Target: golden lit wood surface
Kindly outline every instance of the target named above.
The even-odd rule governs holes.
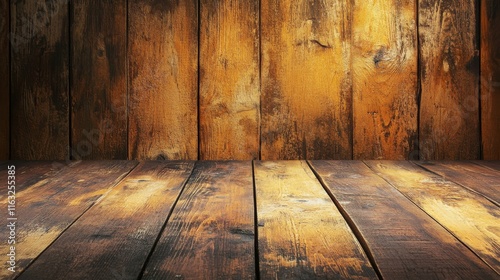
[[[320,161],[126,161],[34,162],[10,161],[0,163],[0,181],[7,182],[7,166],[16,165],[16,273],[9,272],[5,263],[0,272],[0,279],[176,279],[479,279],[499,279],[500,210],[494,194],[500,192],[498,162]],[[7,189],[0,196],[2,209],[7,209]],[[5,256],[11,249],[4,241],[0,246],[0,253]],[[3,237],[10,233],[4,224],[0,229]]]

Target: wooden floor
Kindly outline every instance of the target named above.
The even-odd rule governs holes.
[[[190,162],[156,161],[11,162],[0,162],[0,183],[7,184],[8,166],[15,165],[15,210],[7,217],[9,195],[6,186],[0,195],[2,218],[0,251],[2,260],[0,279],[302,279],[500,279],[500,162],[474,161],[464,162],[350,161],[208,161]],[[9,271],[7,262],[12,248],[15,253],[15,272]],[[16,242],[13,249],[7,242],[9,235]],[[14,221],[15,231],[8,228]]]

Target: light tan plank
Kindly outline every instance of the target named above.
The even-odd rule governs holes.
[[[262,0],[261,8],[262,34],[262,145],[261,159],[266,160],[291,159],[352,159],[352,101],[351,50],[350,37],[351,33],[351,1],[298,0],[294,1]]]
[[[198,122],[197,117],[198,63],[198,1],[194,0],[182,1],[166,1],[146,0],[144,1],[128,1],[129,9],[128,19],[129,29],[128,35],[129,71],[129,98],[128,102],[129,118],[129,159],[167,159],[176,160],[183,159],[195,160],[198,156]]]
[[[255,166],[255,180],[258,223],[258,239],[260,275],[261,279],[339,279],[343,278],[360,279],[378,279],[366,255],[346,222],[326,192],[317,180],[305,161],[256,161]]]
[[[197,163],[193,172],[163,232],[146,268],[143,279],[255,279],[254,218],[252,172],[251,161],[240,161],[212,162],[206,161]]]
[[[352,15],[352,21],[353,29],[352,34],[353,114],[354,159],[406,159],[412,156],[418,140],[417,121],[418,116],[417,97],[417,52],[416,7],[414,0],[382,0],[380,1],[354,1]]]
[[[320,177],[323,183],[349,217],[366,243],[384,279],[494,279],[498,275],[492,270],[457,239],[394,188],[368,168],[362,161],[312,161],[311,165]]]
[[[200,0],[201,19],[200,26],[200,93],[199,105],[200,115],[200,160],[222,160],[226,159],[241,160],[259,159],[260,98],[259,51],[259,1],[249,0],[230,0],[224,1]]]
[[[67,230],[45,251],[36,260],[18,279],[89,279],[90,275],[94,279],[137,279],[152,247],[177,199],[194,166],[194,162],[181,162],[150,161],[140,163],[123,181],[111,190],[108,194],[81,217]]]
[[[122,161],[84,161],[71,166],[56,174],[38,181],[24,190],[16,194],[16,226],[16,270],[14,274],[6,269],[0,270],[0,278],[13,279],[24,269],[83,213],[88,209],[102,196],[121,180],[137,163]],[[7,227],[2,225],[0,232],[3,236],[8,236]],[[7,252],[7,243],[3,242],[0,246],[0,252]],[[7,209],[7,200],[2,200],[0,204],[1,209]]]
[[[393,162],[367,161],[368,166],[402,193],[418,206],[446,228],[473,251],[500,275],[500,208],[485,198],[437,175],[433,174],[410,162]]]

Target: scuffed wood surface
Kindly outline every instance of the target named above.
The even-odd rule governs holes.
[[[183,1],[164,1],[146,0],[144,1],[129,1],[129,39],[129,98],[128,102],[129,118],[129,144],[128,149],[129,159],[198,159],[198,123],[197,119],[198,57],[198,1],[193,0]]]
[[[77,0],[71,2],[70,8],[71,18],[71,97],[71,140],[72,149],[71,154],[73,159],[127,159],[127,0],[121,0],[103,1]]]
[[[480,21],[481,27],[481,75],[480,79],[481,85],[481,114],[482,136],[482,145],[483,159],[490,160],[500,160],[500,109],[500,71],[500,2],[496,0],[481,0],[481,16]]]
[[[45,251],[36,260],[18,279],[88,279],[90,275],[94,279],[137,279],[141,272],[142,268],[178,197],[194,166],[194,162],[159,162],[149,161],[140,164],[102,199],[83,215],[68,229]],[[71,272],[70,278],[67,272]]]
[[[414,0],[384,0],[380,1],[354,1],[352,15],[352,52],[353,114],[354,118],[353,135],[354,139],[353,154],[354,159],[401,159],[415,158],[415,151],[418,138],[417,124],[418,120],[417,71],[417,55],[416,6]]]
[[[378,279],[368,259],[353,233],[339,211],[321,185],[317,180],[305,161],[256,161],[255,166],[255,179],[258,232],[259,266],[261,279],[339,279],[343,278],[358,279]]]
[[[200,32],[200,94],[199,98],[200,130],[200,160],[250,160],[259,158],[260,103],[259,42],[259,1],[247,0],[234,0],[224,1],[202,0],[200,4],[201,13]]]
[[[227,161],[225,162],[198,162],[193,173],[185,187],[149,261],[142,279],[255,279],[254,218],[252,172],[252,166],[250,161]]]
[[[262,0],[261,6],[262,76],[262,96],[261,101],[262,115],[261,160],[284,159],[345,159],[352,158],[352,86],[350,61],[351,47],[350,41],[351,31],[351,5],[349,1],[332,1],[306,0],[294,1]]]
[[[11,117],[11,158],[25,160],[63,160],[69,157],[69,68],[68,64],[69,42],[68,1],[51,1],[47,6],[45,1],[29,0],[11,1],[11,83],[11,112],[15,112]]]
[[[441,177],[424,170],[410,162],[391,162],[367,161],[368,166],[402,193],[460,240],[500,275],[500,228],[498,224],[500,217],[500,208],[485,198]]]
[[[9,160],[10,146],[10,44],[9,40],[10,26],[10,9],[9,0],[0,0],[0,75],[0,159],[5,160]]]
[[[384,279],[494,279],[498,276],[457,239],[399,192],[367,167],[362,161],[311,161],[311,166],[318,174],[324,184],[357,229],[370,251]]]
[[[419,144],[421,160],[436,160],[479,159],[480,155],[479,94],[478,84],[479,70],[478,36],[475,23],[477,18],[475,0],[454,1],[448,0],[419,0],[419,23],[421,96],[420,111],[420,139]]]

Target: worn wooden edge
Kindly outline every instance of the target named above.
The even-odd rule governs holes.
[[[19,205],[16,204],[15,214],[20,224],[16,229],[16,244],[14,244],[16,253],[16,269],[14,274],[6,269],[0,271],[0,277],[14,278],[35,261],[37,257],[65,231],[84,213],[89,209],[114,186],[120,182],[138,163],[133,161],[84,161],[79,164],[66,168],[59,172],[38,181],[16,195]],[[11,247],[5,243],[0,243],[0,251],[5,252]],[[0,233],[7,237],[8,231],[7,227],[1,227]],[[7,201],[1,201],[0,207],[7,209]]]
[[[143,267],[157,239],[170,215],[175,204],[181,192],[193,169],[194,162],[176,161],[148,161],[142,162],[117,184],[101,199],[97,202],[66,230],[62,233],[60,237],[43,252],[37,259],[18,279],[33,279],[41,275],[49,275],[54,279],[62,279],[68,277],[72,279],[85,279],[90,275],[98,279],[137,279],[140,275]]]
[[[251,161],[199,161],[184,188],[151,256],[141,279],[255,279],[255,245],[252,170]]]

